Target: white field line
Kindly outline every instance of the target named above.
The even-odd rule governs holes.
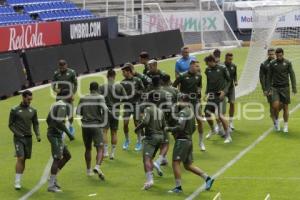
[[[271,200],[271,195],[269,194],[268,193],[264,200]]]
[[[221,193],[219,191],[213,199],[214,200],[221,200]]]
[[[271,127],[261,135],[251,144],[239,153],[239,154],[226,164],[213,175],[213,178],[216,178],[223,174],[226,170],[232,166],[237,162],[246,154],[250,151],[258,144],[262,141],[272,132],[273,128],[274,127]],[[197,197],[201,192],[205,191],[205,184],[199,186],[191,195],[186,198],[186,200],[191,200]],[[300,108],[300,104],[299,104],[296,106],[291,110],[290,109],[290,114],[294,113],[296,111]],[[282,122],[282,119],[281,120]]]
[[[52,158],[50,158],[46,166],[45,167],[44,172],[41,178],[39,183],[31,190],[19,199],[20,200],[26,200],[37,191],[42,187],[42,185],[46,183],[49,175],[50,169],[52,162]],[[50,86],[52,84],[50,83],[48,84],[47,84],[35,87],[29,89],[30,91],[34,91],[46,88]],[[85,75],[78,77],[78,79],[80,79],[88,77],[92,77],[98,74],[102,74],[107,72],[105,71],[101,71],[101,72]],[[180,57],[178,56],[175,57],[157,61],[160,62],[164,62],[164,61],[177,59]],[[210,51],[205,51],[192,53],[192,55],[196,55],[205,53],[210,52],[213,50],[208,50]],[[39,121],[44,121],[47,119],[39,119]],[[119,68],[115,69],[118,71],[121,69]]]

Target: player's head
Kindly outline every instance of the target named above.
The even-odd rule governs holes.
[[[127,63],[123,66],[125,67],[122,67],[122,73],[125,78],[130,78],[134,75],[133,74],[132,68],[133,68],[131,63]]]
[[[231,64],[233,60],[233,54],[229,52],[230,53],[226,53],[225,58],[225,62]]]
[[[272,60],[275,59],[275,49],[273,48],[269,48],[268,51],[268,58]]]
[[[151,59],[148,63],[149,67],[149,70],[153,72],[157,71],[158,65],[157,67],[157,62],[154,58],[152,61]]]
[[[94,92],[98,91],[99,86],[97,82],[91,82],[90,85],[90,89],[89,87],[90,91],[90,92]]]
[[[183,46],[185,47],[182,47],[181,52],[183,58],[188,58],[189,56],[189,52],[190,54],[189,49],[187,46]]]
[[[164,74],[162,78],[162,84],[164,85],[168,85],[172,82],[171,81],[170,75],[166,74]]]
[[[116,73],[114,69],[109,69],[107,72],[107,78],[110,79],[114,80],[116,76]]]
[[[199,72],[200,68],[199,63],[199,61],[195,59],[194,59],[190,61],[190,65],[189,69],[190,73],[195,73]]]
[[[26,89],[23,93],[22,91],[22,101],[23,99],[22,103],[23,105],[28,106],[30,105],[32,100],[32,96],[33,96],[31,91],[27,90]]]
[[[140,60],[140,63],[146,65],[147,64],[149,60],[149,56],[148,52],[144,51],[142,51],[139,56]]]
[[[182,107],[183,107],[188,104],[190,99],[189,100],[189,95],[184,93],[179,93],[178,96],[178,104],[179,108]]]
[[[212,55],[210,55],[206,57],[205,58],[204,60],[205,62],[208,67],[212,67],[216,66],[216,61],[214,56]]]
[[[213,51],[213,55],[215,58],[216,62],[220,62],[221,54],[221,53],[220,49],[216,49]]]
[[[276,58],[279,60],[283,60],[284,58],[284,50],[281,48],[277,48],[275,52],[276,54]]]
[[[68,66],[67,62],[65,61],[67,60],[61,59],[60,59],[58,63],[60,73],[61,72],[65,72],[67,70]]]

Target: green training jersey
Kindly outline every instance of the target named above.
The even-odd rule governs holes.
[[[177,103],[178,96],[179,92],[177,88],[173,87],[170,85],[166,86],[162,86],[162,89],[170,93],[172,98],[172,103]]]
[[[293,92],[297,93],[296,83],[296,79],[294,71],[292,65],[292,63],[286,59],[283,59],[282,61],[275,59],[270,63],[270,67],[268,75],[268,79],[267,84],[268,84],[267,88],[268,90],[271,86],[274,87],[289,87],[289,80],[291,80],[292,88]]]
[[[101,85],[99,88],[99,93],[105,97],[105,102],[107,106],[111,111],[116,104],[120,104],[121,100],[126,97],[126,92],[122,84],[116,83],[114,81],[110,80],[108,80],[107,84]],[[115,107],[117,108],[121,107],[119,105]]]
[[[164,128],[166,127],[166,123],[163,111],[156,106],[154,105],[153,105],[145,108],[143,116],[141,122],[142,126],[145,127],[145,132],[147,137],[148,136],[154,134],[164,134]]]
[[[64,81],[70,83],[72,88],[71,89],[72,92],[75,93],[76,93],[78,84],[75,70],[68,68],[65,73],[64,71],[63,73],[58,70],[55,71],[54,74],[52,87],[54,91],[57,88],[61,90],[66,89],[70,89],[68,84],[61,83]],[[58,83],[55,83],[56,82]]]
[[[201,97],[202,79],[201,73],[192,73],[189,71],[179,75],[179,77],[174,81],[173,86],[177,88],[179,86],[180,93],[181,92],[185,94],[195,95],[197,99],[200,99]]]
[[[259,75],[261,86],[263,91],[268,91],[266,90],[267,84],[267,79],[269,71],[270,63],[273,60],[268,58],[269,59],[265,60],[262,64],[261,62],[259,73]]]
[[[83,126],[86,125],[98,125],[103,124],[105,116],[107,120],[107,118],[109,110],[108,109],[107,105],[106,105],[104,96],[101,95],[96,92],[92,92],[91,94],[87,95],[80,99],[79,104],[78,104],[76,113],[82,117],[81,121],[82,121]]]
[[[134,76],[140,79],[142,80],[140,81],[142,81],[145,88],[147,88],[151,85],[152,81],[152,79],[145,74],[140,74],[142,73],[135,72]]]
[[[231,80],[230,75],[226,67],[225,66],[217,65],[214,67],[207,67],[205,71],[207,78],[206,94],[211,93],[217,93],[221,91],[223,91],[226,93],[227,93],[230,87]]]
[[[125,90],[126,94],[126,96],[123,100],[123,102],[135,104],[139,103],[141,99],[142,94],[144,91],[144,86],[142,82],[139,78],[133,77],[132,78],[128,78],[121,81],[121,84]]]
[[[184,105],[177,114],[177,123],[175,127],[173,128],[173,132],[175,136],[176,139],[192,139],[192,136],[196,129],[195,120],[194,113],[193,115],[193,110],[188,105]]]
[[[32,132],[31,127],[33,127],[34,133],[38,136],[40,135],[38,118],[36,109],[30,106],[26,106],[21,103],[20,105],[15,107],[11,109],[9,117],[9,127],[15,136],[23,137],[24,136],[31,136]]]
[[[237,66],[233,63],[227,63],[225,62],[224,64],[226,67],[229,73],[231,81],[230,82],[230,88],[232,88],[236,85],[234,84],[237,83]]]
[[[62,136],[64,132],[69,136],[67,137],[73,138],[73,137],[68,129],[65,124],[65,122],[66,118],[70,115],[69,110],[70,112],[69,106],[72,106],[62,100],[60,100],[56,102],[51,106],[50,111],[47,117],[48,132],[48,136],[49,135],[56,137],[62,137]]]

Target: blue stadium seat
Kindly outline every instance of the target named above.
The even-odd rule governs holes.
[[[61,21],[73,19],[81,19],[92,18],[95,16],[88,10],[82,10],[76,9],[78,10],[59,10],[47,12],[43,12],[39,13],[39,16],[41,20],[46,21],[57,20]]]
[[[26,14],[9,14],[7,15],[0,15],[0,25],[10,25],[26,23],[31,23],[35,21],[33,20],[32,20],[30,16]]]
[[[0,15],[7,14],[11,14],[15,13],[14,9],[12,7],[8,6],[0,6]]]
[[[63,2],[63,0],[7,0],[7,4],[13,6],[19,6],[28,5],[39,4],[48,3],[59,2]]]
[[[68,2],[52,2],[50,3],[37,4],[29,5],[25,5],[24,7],[24,11],[28,13],[37,13],[49,11],[66,10],[79,10],[79,8],[77,8],[75,4]]]

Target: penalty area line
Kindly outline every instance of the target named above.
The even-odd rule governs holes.
[[[243,150],[236,156],[230,161],[226,164],[213,175],[213,178],[216,178],[223,174],[223,173],[237,162],[246,154],[254,148],[258,144],[262,141],[272,132],[273,128],[274,127],[271,127],[261,135],[251,144]],[[193,193],[186,198],[186,200],[192,200],[198,196],[201,192],[205,191],[205,184],[199,186]],[[300,108],[300,104],[299,104],[296,106],[291,110],[290,109],[290,114],[294,113],[296,111]],[[282,119],[279,120],[282,121]]]

